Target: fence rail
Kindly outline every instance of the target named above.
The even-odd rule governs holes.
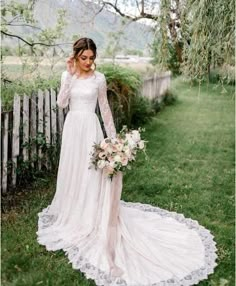
[[[32,141],[30,149],[28,144],[31,139],[36,137],[41,134],[46,140],[46,144],[53,145],[61,140],[63,126],[68,107],[64,109],[57,108],[56,102],[57,96],[57,91],[52,89],[44,91],[40,90],[30,96],[26,95],[20,96],[17,94],[14,95],[13,110],[9,112],[1,112],[1,97],[0,100],[0,110],[1,114],[0,121],[1,139],[0,162],[0,182],[2,193],[6,193],[10,186],[12,187],[17,184],[17,167],[19,155],[24,162],[31,161],[32,167],[41,170],[43,166],[47,169],[51,168],[49,159],[43,156],[43,151],[41,147],[37,147],[36,141]],[[170,87],[170,72],[159,76],[155,74],[153,77],[145,79],[142,88],[142,94],[150,99],[157,98],[160,102],[164,92]],[[35,162],[31,159],[37,156],[37,161]]]

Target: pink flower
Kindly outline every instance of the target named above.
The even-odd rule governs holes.
[[[106,153],[104,152],[100,152],[99,154],[99,158],[104,159],[105,159],[106,155]]]
[[[115,161],[111,161],[109,164],[110,167],[115,168],[117,164]]]
[[[106,139],[105,139],[101,141],[100,146],[102,149],[106,149],[108,145],[108,142],[107,144]]]
[[[112,147],[112,151],[115,153],[118,151],[118,147],[117,149],[118,145],[116,144],[115,143]]]
[[[131,152],[130,148],[127,146],[124,148],[123,148],[125,155],[129,158],[130,158],[132,153]]]
[[[125,156],[123,156],[121,160],[122,166],[126,166],[128,163],[128,158]]]
[[[110,145],[108,145],[108,146],[105,150],[107,153],[112,154],[113,150],[113,147]]]
[[[104,169],[108,175],[112,175],[114,172],[114,168],[109,165],[107,165]]]

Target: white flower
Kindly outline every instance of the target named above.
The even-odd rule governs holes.
[[[114,157],[114,161],[117,162],[121,162],[121,156],[119,155],[115,155]]]
[[[122,143],[118,143],[120,144],[117,144],[117,149],[118,151],[122,151],[124,145]]]
[[[106,164],[105,160],[99,160],[97,164],[97,165],[99,169],[103,169],[106,165]]]
[[[130,158],[132,153],[131,152],[130,148],[126,148],[124,151],[125,155],[129,158]]]
[[[111,138],[111,143],[114,144],[118,144],[118,142],[117,138]]]
[[[136,144],[131,135],[132,134],[127,133],[129,134],[126,134],[126,140],[128,141],[128,145],[129,145],[131,149],[132,147],[132,149],[136,147]]]
[[[123,148],[124,153],[125,151],[130,150],[130,147],[128,145],[124,145]]]
[[[132,139],[136,142],[140,141],[141,137],[140,139],[140,135],[139,131],[135,130],[133,130],[132,133]]]
[[[139,149],[143,149],[145,145],[143,140],[142,140],[138,143]]]

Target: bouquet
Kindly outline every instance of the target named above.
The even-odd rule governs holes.
[[[98,144],[95,143],[93,146],[93,150],[91,154],[91,165],[95,167],[95,169],[103,169],[111,179],[118,171],[124,171],[127,169],[131,169],[131,164],[136,158],[137,152],[142,151],[146,155],[145,151],[146,147],[146,141],[141,139],[141,132],[146,130],[143,128],[138,128],[138,130],[128,130],[127,126],[123,126],[122,130],[117,134],[116,138],[105,138]]]

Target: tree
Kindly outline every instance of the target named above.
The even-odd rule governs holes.
[[[98,0],[96,2],[100,5],[101,9],[107,9],[114,12],[131,21],[139,21],[143,19],[151,21],[156,30],[153,48],[156,58],[156,62],[161,64],[162,67],[169,68],[170,60],[176,59],[175,67],[179,66],[184,73],[192,78],[196,78],[200,80],[206,77],[209,73],[212,65],[234,64],[234,41],[235,27],[234,22],[235,0],[204,0],[200,1],[196,0],[130,0],[129,2],[120,0],[112,0],[108,1]],[[130,14],[130,7],[134,8]]]
[[[62,9],[58,11],[58,16],[56,25],[52,28],[47,28],[43,29],[37,25],[37,23],[34,18],[33,13],[34,7],[37,1],[38,0],[29,0],[25,3],[19,3],[16,1],[11,0],[3,3],[1,7],[1,36],[2,40],[7,39],[18,39],[18,50],[17,54],[22,58],[24,65],[26,65],[30,55],[33,56],[29,59],[34,62],[33,69],[37,69],[38,65],[41,60],[40,56],[46,56],[48,51],[51,49],[51,53],[55,55],[58,49],[63,51],[61,47],[64,43],[58,43],[57,40],[61,38],[63,34],[63,30],[66,24],[65,17],[66,11]],[[17,33],[15,29],[17,27],[27,27],[31,31],[28,36]],[[2,72],[2,78],[3,82],[9,82],[9,80],[5,74],[3,69]],[[3,62],[3,53],[1,53],[1,59]],[[27,57],[23,58],[25,54]]]

